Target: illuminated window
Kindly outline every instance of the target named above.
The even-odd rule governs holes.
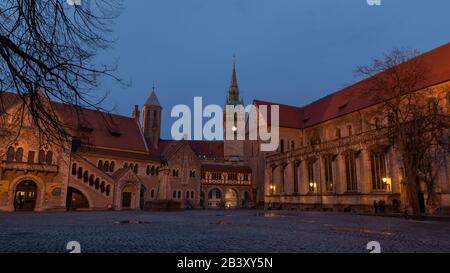
[[[311,192],[315,192],[316,190],[316,183],[314,179],[314,164],[313,160],[309,160],[307,164],[308,173],[309,191]]]

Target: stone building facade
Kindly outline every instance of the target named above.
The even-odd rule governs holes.
[[[162,109],[154,89],[143,105],[141,111],[135,106],[131,117],[117,115],[86,109],[75,111],[74,107],[51,102],[59,118],[70,130],[72,138],[66,143],[56,145],[39,142],[38,131],[26,113],[21,131],[17,130],[15,118],[21,114],[23,104],[14,93],[1,92],[0,169],[0,211],[99,210],[114,210],[156,208],[248,208],[254,206],[252,172],[240,150],[236,151],[234,141],[211,141],[165,140],[160,138]],[[234,66],[232,79],[227,96],[228,101],[240,96]]]
[[[14,119],[21,110],[21,102],[14,93],[1,92],[0,119],[0,211],[32,210],[37,211],[60,210],[104,210],[180,208],[249,208],[256,207],[311,210],[364,211],[371,210],[373,202],[383,200],[389,209],[400,212],[407,204],[402,159],[396,147],[383,137],[384,125],[373,127],[375,117],[371,114],[373,105],[359,95],[361,85],[357,83],[302,107],[292,106],[257,100],[252,102],[257,110],[262,105],[278,105],[280,110],[279,132],[280,144],[276,152],[260,152],[260,141],[179,141],[160,139],[162,110],[154,89],[141,108],[135,106],[130,117],[111,114],[85,109],[78,111],[69,106],[53,103],[57,115],[71,131],[72,139],[63,145],[46,144],[41,142],[35,126],[26,115],[19,135],[15,134],[17,127]],[[450,208],[450,172],[448,161],[436,179],[433,204],[429,205],[424,202],[428,197],[427,191],[423,186],[420,195],[424,210],[433,213],[448,212]],[[450,43],[422,55],[433,73],[431,87],[450,85]],[[238,88],[235,65],[233,65],[232,78],[224,105],[239,105],[244,103]],[[436,92],[426,96],[437,97],[443,109],[450,110],[450,95]]]
[[[378,106],[360,95],[364,85],[360,82],[302,107],[280,105],[280,146],[277,152],[265,154],[265,206],[271,208],[314,210],[357,211],[374,212],[374,202],[384,203],[388,210],[401,213],[408,205],[405,175],[401,156],[397,147],[385,137],[388,124],[375,115],[373,109]],[[444,115],[448,117],[450,104],[450,43],[419,56],[430,68],[430,82],[426,89],[417,90],[424,99],[437,99]],[[445,159],[434,181],[433,202],[427,202],[429,196],[425,184],[421,182],[419,197],[422,212],[435,213],[450,213],[450,163]],[[255,105],[275,105],[271,102],[255,101]]]

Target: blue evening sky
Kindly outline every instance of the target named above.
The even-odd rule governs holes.
[[[367,5],[366,0],[124,0],[124,10],[117,22],[114,35],[118,40],[112,49],[99,57],[101,62],[118,62],[120,76],[132,82],[128,88],[106,82],[102,88],[111,92],[104,106],[118,114],[130,115],[134,104],[142,105],[151,90],[152,82],[156,83],[158,97],[163,107],[163,124],[162,137],[169,138],[172,121],[170,111],[175,104],[193,105],[193,96],[202,96],[205,104],[213,103],[223,105],[231,75],[232,56],[236,53],[238,79],[241,93],[246,104],[257,99],[295,105],[303,105],[342,88],[356,80],[352,72],[356,66],[370,63],[371,58],[397,47],[408,47],[426,51],[450,41],[450,0],[382,0],[382,6],[376,7]]]

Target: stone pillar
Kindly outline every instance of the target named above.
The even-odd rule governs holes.
[[[300,164],[301,163],[297,160],[294,160],[292,164],[293,170],[293,192],[294,194],[298,194],[299,193],[298,176],[298,171]]]
[[[346,172],[345,159],[345,155],[343,154],[339,154],[336,159],[337,172],[336,175],[337,180],[336,185],[336,193],[339,194],[344,194],[347,190]]]
[[[360,187],[359,190],[362,193],[369,193],[372,191],[371,170],[370,154],[370,150],[366,149],[363,149],[358,159],[357,170],[359,170],[358,174],[357,172]]]

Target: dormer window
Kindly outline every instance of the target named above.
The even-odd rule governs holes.
[[[340,110],[340,111],[345,109],[346,108],[348,104],[346,103],[341,105],[337,108]]]
[[[121,135],[121,133],[117,131],[111,131],[111,135],[115,137],[120,137]]]

